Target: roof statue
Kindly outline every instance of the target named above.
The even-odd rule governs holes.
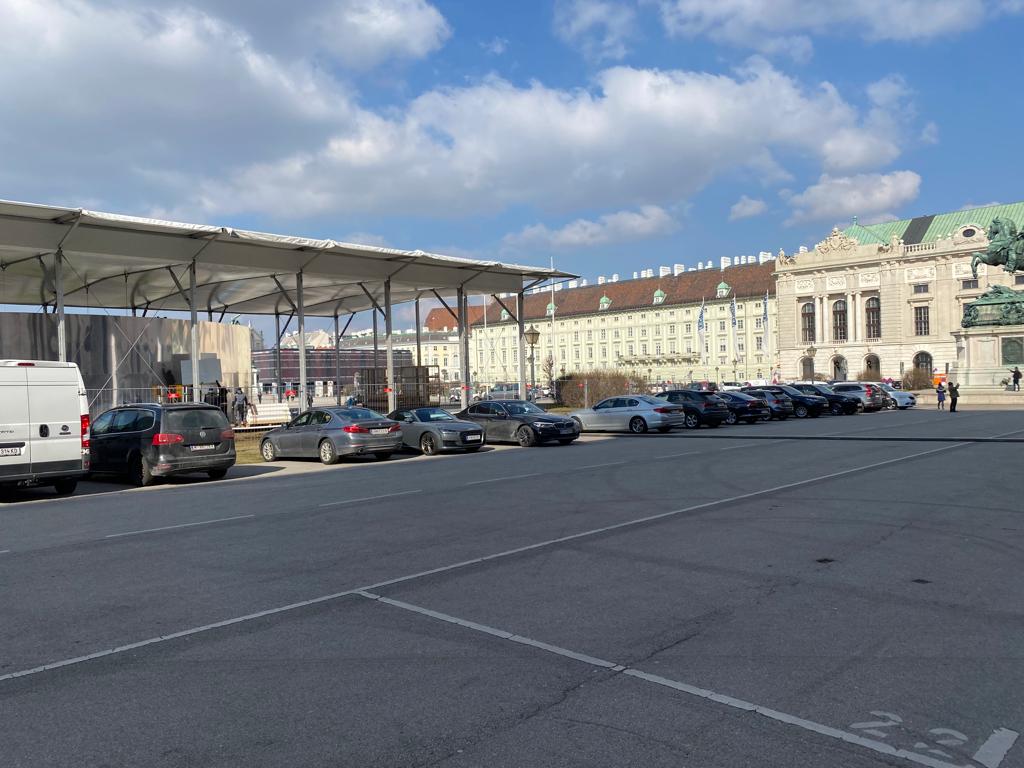
[[[796,262],[796,253],[787,255],[784,249],[780,248],[777,259],[780,263],[790,264]]]
[[[974,252],[971,264],[973,277],[977,279],[977,264],[984,263],[992,266],[1002,265],[1005,271],[1012,274],[1019,269],[1024,269],[1024,232],[1018,232],[1015,223],[1009,219],[998,217],[992,220],[987,232],[989,243],[985,252]]]
[[[841,253],[854,250],[859,244],[858,240],[849,236],[843,232],[837,227],[833,227],[832,231],[826,239],[818,243],[815,249],[824,254],[833,253]]]

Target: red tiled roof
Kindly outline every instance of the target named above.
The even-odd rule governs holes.
[[[554,292],[555,318],[598,313],[601,298],[606,295],[612,300],[608,311],[616,311],[699,303],[702,299],[715,300],[717,287],[724,280],[731,288],[730,298],[747,299],[763,298],[766,291],[771,295],[775,294],[774,261],[762,264],[736,266],[721,270],[701,270],[670,276],[628,280]],[[536,294],[528,294],[525,298],[525,321],[544,319],[552,295],[549,290]],[[488,307],[487,318],[489,323],[501,322],[501,306],[492,302]],[[660,289],[667,294],[662,305],[654,305],[654,292]],[[514,311],[514,306],[506,300],[506,304]],[[483,321],[476,319],[473,324]]]
[[[439,307],[431,309],[426,318],[424,324],[427,330],[434,332],[442,331],[447,329],[452,330],[458,327],[458,323],[456,317],[444,307]],[[479,305],[468,305],[468,318],[470,325],[482,320],[483,314],[483,306]]]

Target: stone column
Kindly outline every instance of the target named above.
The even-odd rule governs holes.
[[[855,341],[856,322],[856,316],[853,296],[848,290],[844,297],[846,304],[846,308],[847,326],[846,331],[847,341],[851,342]]]

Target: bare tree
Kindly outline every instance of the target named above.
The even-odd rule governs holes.
[[[553,355],[549,354],[543,359],[541,366],[542,379],[547,382],[549,386],[553,386],[555,367],[555,361]]]

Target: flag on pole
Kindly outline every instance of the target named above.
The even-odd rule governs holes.
[[[734,364],[739,358],[737,342],[737,308],[735,295],[733,295],[730,305],[731,335]]]
[[[702,297],[702,303],[697,320],[697,327],[699,342],[700,359],[705,362],[706,356],[705,331],[705,301]]]
[[[762,330],[764,339],[763,344],[764,354],[768,357],[770,367],[772,362],[769,351],[770,333],[769,325],[768,306],[769,296],[766,289],[762,306]]]

